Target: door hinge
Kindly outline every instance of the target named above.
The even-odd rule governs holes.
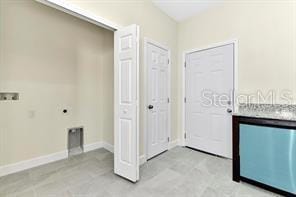
[[[184,63],[184,67],[186,68],[186,60]]]
[[[168,59],[167,61],[169,65],[170,61],[170,60]]]
[[[167,100],[169,104],[170,100],[170,99],[168,98]]]
[[[168,137],[167,139],[169,143],[170,139],[170,138]]]
[[[184,102],[185,104],[187,100],[185,96],[184,98]]]
[[[186,133],[185,131],[184,135],[184,139],[186,139],[187,138]]]

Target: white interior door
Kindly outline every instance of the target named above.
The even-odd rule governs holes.
[[[186,81],[186,98],[185,109],[186,113],[185,122],[186,140],[185,142],[187,146],[214,154],[226,157],[231,158],[231,139],[232,137],[231,132],[232,118],[231,114],[233,107],[232,101],[233,99],[233,81],[234,59],[234,43],[222,46],[190,53],[186,57],[185,79]]]
[[[114,122],[114,126],[115,130],[114,135],[114,172],[119,175],[134,182],[136,182],[139,178],[139,122],[138,124],[139,116],[138,108],[139,90],[139,79],[138,81],[139,73],[139,47],[138,43],[139,33],[139,27],[136,25],[133,25],[117,30],[114,37],[114,75],[115,73],[114,82],[115,89],[114,96],[114,111],[115,115]]]
[[[147,126],[147,155],[148,159],[165,151],[168,149],[169,137],[169,71],[168,50],[162,48],[152,43],[148,42],[146,46],[146,58],[148,70],[148,79],[147,83],[148,93],[148,102],[147,111],[148,115]]]

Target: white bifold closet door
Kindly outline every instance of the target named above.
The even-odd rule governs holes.
[[[134,182],[136,182],[139,178],[139,104],[139,37],[139,27],[136,25],[132,25],[118,30],[115,32],[114,41],[114,92],[114,130],[115,128],[114,137],[114,173]]]

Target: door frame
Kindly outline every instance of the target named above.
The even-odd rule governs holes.
[[[144,94],[143,92],[144,97],[144,101],[142,106],[144,111],[144,117],[143,115],[144,123],[144,129],[143,127],[144,135],[143,139],[144,149],[144,154],[141,158],[141,163],[143,163],[147,161],[148,157],[148,114],[149,112],[147,106],[149,105],[148,100],[148,85],[149,81],[148,76],[148,68],[149,70],[147,63],[147,53],[148,45],[149,43],[154,45],[167,51],[168,51],[168,62],[169,60],[168,67],[168,82],[169,80],[168,89],[169,102],[168,105],[168,136],[169,140],[167,149],[171,148],[170,147],[171,140],[171,100],[172,102],[171,95],[171,52],[170,48],[151,39],[147,37],[144,37],[144,68],[145,72],[144,77]]]
[[[238,91],[238,43],[238,39],[233,39],[229,40],[215,43],[204,47],[196,48],[189,50],[187,50],[183,51],[182,56],[182,99],[182,105],[181,103],[182,110],[182,114],[181,129],[182,127],[181,144],[182,146],[186,146],[185,133],[186,110],[185,105],[186,87],[186,73],[185,69],[186,57],[188,54],[204,50],[220,47],[226,45],[232,44],[234,45],[234,49],[233,54],[234,52],[233,58],[234,56],[233,76],[233,99],[234,103],[233,104],[233,109],[235,113],[238,109],[238,104],[235,100],[236,97],[237,99],[238,94],[237,89]],[[232,136],[232,132],[230,131],[230,132]]]
[[[91,23],[106,29],[113,31],[113,32],[122,27],[114,22],[100,16],[94,14],[86,10],[80,8],[70,3],[58,0],[35,0],[35,1],[43,4],[61,11]]]

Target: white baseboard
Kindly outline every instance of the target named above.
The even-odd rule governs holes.
[[[175,147],[180,146],[180,142],[178,139],[170,142],[169,141],[168,150],[169,150]],[[147,162],[147,160],[145,155],[146,154],[140,156],[140,165],[145,164],[143,163]]]
[[[68,156],[68,152],[69,151],[66,150],[62,151],[34,158],[15,163],[2,166],[0,166],[0,177],[3,176],[18,172],[49,163],[67,158]],[[104,148],[111,152],[110,149],[110,145],[104,142],[95,142],[97,143],[88,144],[84,145],[84,152],[87,152],[101,148]]]
[[[178,139],[170,142],[169,143],[169,147],[168,148],[169,150],[175,147],[181,145],[178,143],[180,143]]]
[[[114,146],[106,142],[102,142],[102,147],[110,152],[114,153]],[[141,155],[139,159],[140,161],[140,165],[144,164],[146,161],[146,156],[145,155]]]
[[[147,162],[146,156],[145,155],[141,155],[139,161],[140,159],[140,165],[145,164],[143,163]]]
[[[27,160],[7,165],[3,166],[0,166],[0,177],[3,176],[18,172],[35,167],[46,164],[56,161],[64,159],[68,157],[68,152],[69,151],[66,150],[62,151],[43,156],[34,158]],[[113,153],[114,151],[114,146],[106,142],[95,142],[97,143],[88,144],[84,145],[84,152],[87,152],[101,148],[104,148],[109,151]],[[178,145],[178,140],[174,140],[176,141],[172,141],[169,145],[169,149],[170,149]],[[141,155],[140,158],[140,165],[144,164],[147,160],[145,155]]]
[[[23,161],[12,164],[7,165],[3,166],[0,166],[0,177],[3,176],[14,173],[18,172],[35,167],[46,164],[63,159],[67,158],[68,156],[68,151],[61,151],[56,153],[55,153],[39,157],[28,160]]]
[[[103,148],[103,142],[95,142],[97,143],[88,144],[84,145],[84,152],[87,152],[101,148]]]
[[[106,142],[102,142],[102,147],[109,151],[109,152],[114,153],[114,146]]]
[[[84,148],[84,152],[87,152],[101,148],[103,148],[107,150],[112,153],[114,152],[114,146],[106,142],[102,141],[103,142],[98,142],[90,144],[85,145]]]

